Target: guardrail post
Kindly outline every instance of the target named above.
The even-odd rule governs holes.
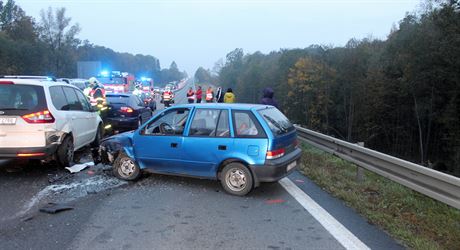
[[[364,169],[361,167],[357,165],[356,180],[359,184],[360,183],[364,181]],[[364,142],[358,142],[357,145],[363,147],[364,147]]]

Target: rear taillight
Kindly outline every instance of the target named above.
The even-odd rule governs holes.
[[[133,111],[133,109],[129,107],[122,107],[119,109],[123,112],[128,113],[132,113]]]
[[[268,151],[267,150],[266,159],[274,159],[282,157],[285,153],[285,149],[283,148],[281,149],[274,150]]]
[[[23,115],[22,117],[26,122],[31,123],[53,123],[55,120],[51,113],[47,110],[44,110],[44,111]]]
[[[43,156],[46,154],[44,153],[19,153],[18,152],[17,157],[32,157]]]
[[[10,81],[0,81],[0,84],[14,84],[14,82]]]

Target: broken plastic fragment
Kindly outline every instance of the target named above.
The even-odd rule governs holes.
[[[94,164],[94,162],[89,162],[81,164],[76,164],[71,167],[67,167],[65,168],[71,172],[71,173],[75,173],[79,172],[84,169],[88,167],[89,166],[95,165]]]
[[[62,211],[71,210],[74,208],[66,204],[50,203],[47,204],[47,205],[39,209],[41,210],[38,211],[51,214],[55,214]]]

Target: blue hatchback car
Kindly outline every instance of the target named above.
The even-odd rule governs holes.
[[[247,104],[186,104],[166,109],[152,118],[136,130],[107,138],[101,142],[100,153],[102,162],[113,165],[114,175],[124,180],[134,180],[138,178],[143,170],[155,173],[187,176],[219,180],[226,191],[232,194],[241,196],[245,195],[262,182],[274,182],[284,177],[294,170],[301,156],[301,151],[298,147],[295,128],[290,122],[279,110],[272,106]]]

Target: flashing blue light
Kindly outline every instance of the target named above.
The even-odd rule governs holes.
[[[145,77],[141,77],[141,81],[147,81],[147,78]]]
[[[107,71],[101,71],[100,75],[101,73],[101,75],[107,77],[105,76],[109,76],[109,72]]]
[[[48,76],[47,79],[47,81],[53,81],[53,77]]]

